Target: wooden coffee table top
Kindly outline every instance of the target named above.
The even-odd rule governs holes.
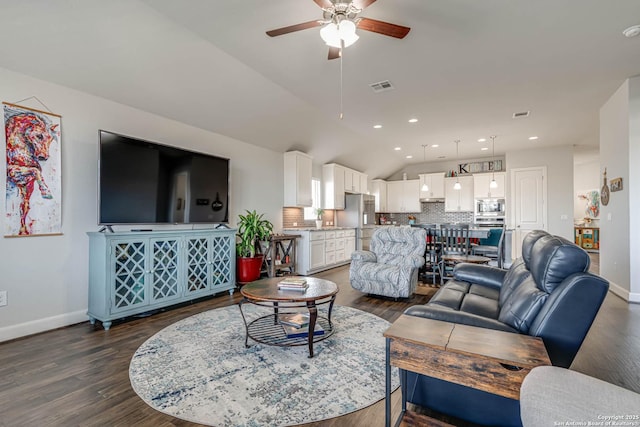
[[[255,301],[293,301],[297,302],[308,301],[315,301],[333,296],[338,293],[338,288],[336,284],[328,280],[311,277],[305,277],[309,286],[305,291],[278,289],[278,283],[286,277],[273,277],[251,282],[245,285],[241,289],[241,293],[245,298]]]

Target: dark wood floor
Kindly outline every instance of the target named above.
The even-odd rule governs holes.
[[[0,426],[193,426],[194,424],[161,414],[144,404],[131,389],[128,377],[128,367],[132,354],[150,336],[178,320],[203,311],[236,303],[240,297],[237,291],[232,297],[227,294],[146,317],[115,324],[110,331],[103,331],[99,325],[91,326],[88,322],[37,335],[0,344]],[[628,304],[616,296],[609,294],[572,368],[633,390],[640,391],[640,306]],[[398,302],[388,299],[367,296],[351,289],[348,283],[348,267],[343,267],[317,275],[339,283],[340,289],[336,303],[371,312],[390,321],[395,320],[406,307],[426,302],[429,297],[417,295],[408,300]],[[380,402],[358,412],[311,425],[318,426],[382,426],[384,419],[384,403]],[[399,393],[394,394],[394,413],[399,413]]]

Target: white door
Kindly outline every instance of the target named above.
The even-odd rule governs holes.
[[[512,212],[514,229],[512,246],[513,258],[515,259],[521,256],[521,252],[522,240],[530,231],[538,229],[545,230],[547,225],[547,214],[546,201],[547,197],[546,180],[546,167],[537,167],[533,168],[511,169]]]

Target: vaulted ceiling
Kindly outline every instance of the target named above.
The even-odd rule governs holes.
[[[0,1],[0,66],[99,96],[254,144],[283,152],[294,148],[310,153],[318,163],[337,162],[368,173],[373,178],[387,176],[406,164],[455,157],[455,140],[460,140],[460,158],[490,157],[491,151],[479,151],[496,134],[495,154],[539,146],[568,145],[598,148],[598,109],[626,78],[640,74],[640,37],[625,38],[621,31],[640,22],[640,0],[562,0],[376,0],[360,16],[412,27],[406,38],[397,39],[359,30],[360,40],[344,50],[342,61],[343,107],[340,101],[340,60],[327,61],[327,49],[315,28],[271,38],[264,31],[322,18],[322,11],[313,0],[188,0],[50,0]],[[389,79],[395,89],[375,94],[369,84]],[[513,119],[513,113],[531,111],[528,118]]]

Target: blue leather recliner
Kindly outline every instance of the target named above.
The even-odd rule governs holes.
[[[590,258],[585,251],[562,237],[554,236],[544,231],[536,230],[526,235],[522,247],[522,257],[516,260],[508,271],[484,265],[460,264],[454,269],[454,278],[443,286],[427,304],[408,308],[405,314],[456,323],[536,336],[542,338],[553,365],[568,368],[580,347],[608,291],[609,283],[599,276],[588,273]],[[519,405],[517,401],[422,375],[407,372],[408,401],[473,423],[496,426],[521,426]]]

